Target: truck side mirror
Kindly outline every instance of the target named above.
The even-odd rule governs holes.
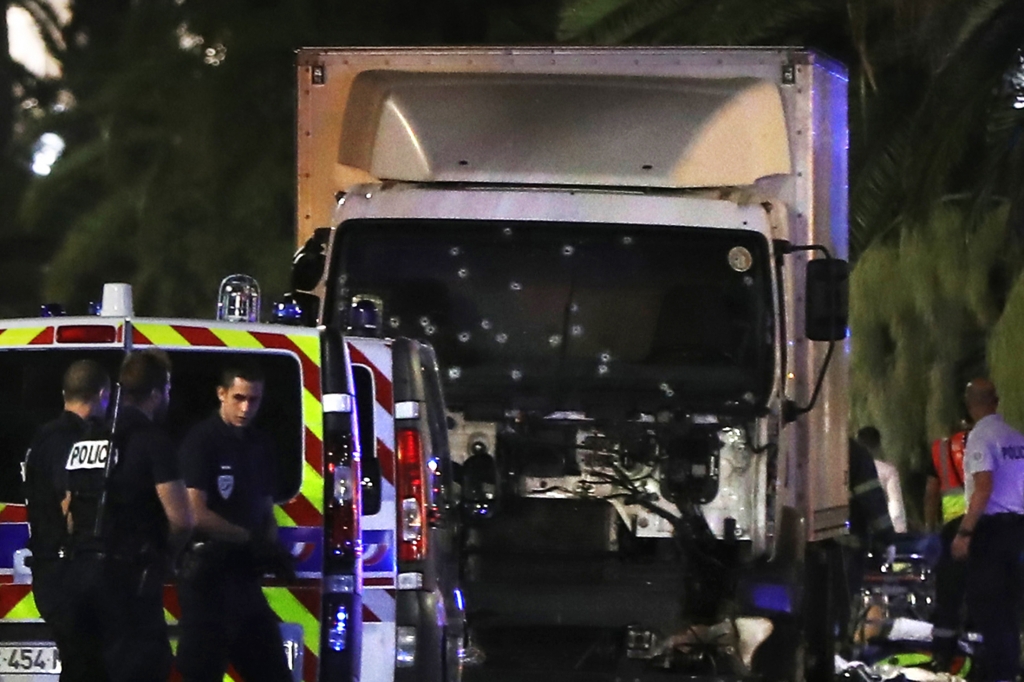
[[[849,266],[847,261],[832,258],[810,260],[806,267],[805,316],[805,334],[808,339],[815,341],[838,341],[846,338],[848,322],[848,294]]]
[[[301,248],[293,256],[291,276],[292,289],[296,291],[312,291],[318,284],[323,274],[326,263],[326,253],[332,229],[322,227],[315,230],[313,234]]]

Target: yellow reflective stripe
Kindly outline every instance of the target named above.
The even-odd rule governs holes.
[[[962,491],[958,493],[947,495],[944,494],[941,501],[943,520],[947,522],[964,515],[967,510],[967,502],[964,494]]]
[[[179,621],[177,619],[168,609],[164,608],[164,615],[165,621],[169,624],[175,624]],[[172,640],[172,647],[176,647],[176,640]]]
[[[311,466],[308,461],[304,461],[301,490],[301,494],[314,506],[321,515],[324,511],[323,498],[323,489],[324,483],[323,476]]]
[[[278,527],[296,527],[297,523],[278,505],[274,505],[273,510],[274,516],[277,523]]]
[[[884,661],[892,665],[897,665],[901,667],[911,667],[923,665],[932,661],[932,655],[918,652],[908,652],[904,653],[899,653],[892,656]]]
[[[41,618],[40,614],[34,600],[34,596],[31,591],[25,596],[4,616],[4,620],[22,620],[37,619]]]
[[[882,487],[880,482],[877,478],[868,480],[853,487],[852,492],[855,497],[866,493],[874,489]]]
[[[306,389],[303,389],[303,419],[305,424],[319,441],[323,439],[323,409],[321,401]]]
[[[217,328],[212,327],[208,330],[224,342],[226,346],[234,348],[266,349],[250,332],[244,330]]]
[[[320,357],[320,344],[319,333],[312,335],[288,335],[287,338],[293,342],[318,368],[321,364]]]
[[[27,344],[46,328],[44,325],[40,327],[20,328],[13,328],[0,332],[0,346],[18,346]]]
[[[136,324],[135,327],[139,331],[155,345],[160,346],[190,346],[191,344],[178,332],[169,325],[147,324]]]
[[[316,618],[306,608],[286,587],[263,587],[263,591],[273,611],[285,622],[297,623],[302,627],[304,643],[315,655],[319,656],[319,624]]]

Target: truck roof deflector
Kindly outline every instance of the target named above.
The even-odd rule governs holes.
[[[365,71],[356,77],[347,96],[338,160],[342,165],[361,170],[380,180],[431,181],[679,188],[751,185],[761,177],[792,172],[786,118],[777,84],[752,78],[709,80],[639,77],[582,78],[560,74],[421,73],[396,71]]]

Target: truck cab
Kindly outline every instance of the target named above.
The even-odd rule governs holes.
[[[827,541],[845,533],[847,512],[846,249],[846,76],[843,67],[816,53],[793,49],[539,48],[303,49],[298,57],[298,226],[322,257],[322,270],[301,290],[323,326],[342,329],[366,301],[379,312],[381,336],[423,340],[436,350],[451,427],[448,433],[462,527],[456,547],[474,662],[465,675],[474,679],[656,679],[669,674],[700,678],[824,679],[831,669],[829,601],[805,598],[812,586],[836,587]]]

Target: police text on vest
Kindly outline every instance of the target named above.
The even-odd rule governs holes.
[[[91,441],[79,441],[72,446],[66,465],[66,470],[94,469],[105,468],[111,446],[110,440],[93,440]]]

